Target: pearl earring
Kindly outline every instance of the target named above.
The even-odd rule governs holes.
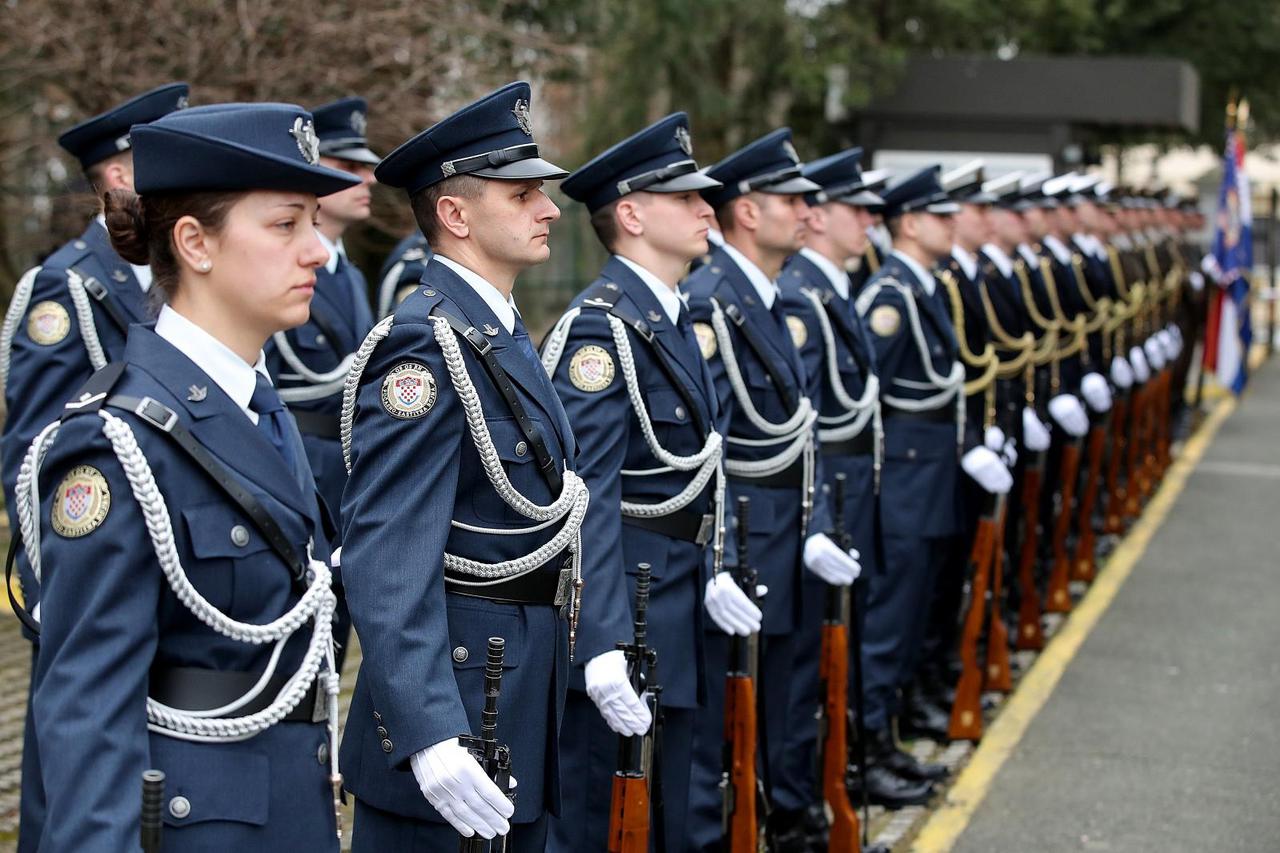
[[[206,259],[201,261],[199,265],[199,269],[203,272],[207,272],[211,270],[212,264],[210,260]]]

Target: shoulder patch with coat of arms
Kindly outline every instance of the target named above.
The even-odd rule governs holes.
[[[568,371],[570,380],[574,387],[582,391],[592,393],[604,390],[612,383],[616,372],[614,362],[609,352],[602,347],[593,344],[584,346],[577,350],[571,359]]]
[[[418,418],[429,412],[437,399],[437,385],[432,371],[425,365],[419,362],[403,362],[390,370],[382,382],[381,401],[385,410],[394,417],[405,420]]]
[[[870,312],[869,324],[873,332],[882,337],[888,337],[896,334],[901,324],[901,315],[897,308],[891,305],[880,305]]]
[[[796,348],[800,349],[804,346],[808,339],[808,330],[806,325],[802,318],[792,315],[786,315],[786,322],[793,343]]]
[[[54,495],[51,517],[51,525],[56,533],[66,538],[77,538],[88,534],[101,525],[107,516],[111,505],[111,496],[108,482],[105,477],[96,467],[80,465],[71,469],[59,484]]]
[[[693,329],[703,358],[708,361],[716,354],[718,345],[715,331],[710,324],[702,322],[694,322]]]
[[[27,322],[27,335],[34,343],[46,346],[58,343],[67,337],[70,329],[70,317],[65,307],[59,302],[49,300],[39,302],[29,310]]]

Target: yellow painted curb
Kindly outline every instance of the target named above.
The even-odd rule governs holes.
[[[1140,518],[1108,560],[1091,587],[1021,681],[984,736],[971,759],[947,793],[945,802],[929,819],[914,842],[913,853],[944,853],[951,851],[989,790],[996,775],[1019,743],[1030,724],[1050,696],[1080,646],[1113,601],[1186,484],[1186,480],[1203,455],[1222,423],[1236,410],[1235,398],[1226,398],[1217,404],[1197,434],[1190,438]]]

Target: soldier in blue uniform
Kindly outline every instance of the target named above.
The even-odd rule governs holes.
[[[399,241],[385,260],[379,274],[379,283],[376,307],[379,319],[388,315],[416,288],[431,254],[431,250],[421,231],[415,230]]]
[[[866,206],[871,219],[866,227],[867,243],[859,258],[848,263],[849,275],[852,285],[852,298],[855,299],[869,278],[877,272],[884,258],[892,250],[891,241],[884,227],[882,204],[876,203]],[[865,189],[872,193],[879,193],[888,185],[891,175],[888,169],[881,169],[864,172],[863,177]]]
[[[0,446],[2,479],[11,531],[18,531],[14,491],[24,454],[38,432],[58,417],[65,399],[98,368],[123,356],[127,325],[146,319],[145,301],[152,274],[146,265],[131,266],[112,249],[100,213],[80,236],[61,247],[17,282],[0,335],[0,383],[4,384],[6,415]],[[59,144],[80,162],[86,181],[98,197],[110,189],[133,189],[133,164],[129,127],[159,118],[186,105],[188,87],[180,82],[158,87],[71,128],[59,138]],[[34,850],[43,824],[43,800],[32,718],[28,712],[24,740],[19,850]],[[17,558],[19,581],[28,611],[38,612],[38,588],[22,553]],[[33,641],[32,677],[35,672],[36,634],[24,626],[24,634]]]
[[[29,555],[41,583],[41,643],[33,707],[49,809],[39,847],[43,851],[121,851],[139,843],[141,773],[151,767],[165,772],[163,850],[338,850],[337,685],[331,631],[335,600],[312,476],[296,429],[266,374],[261,348],[274,331],[306,321],[316,274],[326,255],[312,227],[319,197],[352,185],[350,176],[319,166],[311,114],[290,104],[201,106],[132,128],[136,189],[109,191],[105,207],[112,244],[128,263],[149,263],[163,306],[154,325],[132,325],[123,357],[95,373],[67,403],[59,425],[37,438],[31,458],[47,452],[36,479],[40,501],[28,482],[18,484],[19,514]]]
[[[507,836],[513,850],[543,850],[548,816],[560,809],[559,735],[580,590],[581,526],[588,502],[587,488],[572,468],[576,448],[568,419],[521,322],[511,295],[516,274],[548,259],[548,229],[560,214],[541,186],[567,173],[541,158],[533,137],[529,84],[514,82],[446,118],[399,146],[377,169],[378,182],[406,190],[419,225],[435,251],[418,289],[374,328],[358,352],[344,405],[344,451],[351,474],[342,500],[344,577],[348,603],[364,653],[341,751],[348,789],[356,796],[355,851],[439,851],[456,849],[461,835]],[[457,739],[480,731],[487,639],[506,640],[496,736],[509,747],[518,793],[514,805]]]
[[[369,218],[373,169],[380,160],[366,145],[367,105],[363,98],[349,97],[316,108],[313,112],[322,165],[352,175],[359,183],[327,197],[317,217],[317,235],[329,254],[326,262],[317,272],[315,295],[306,324],[275,333],[265,349],[268,369],[297,422],[323,504],[336,524],[346,475],[339,438],[339,420],[343,383],[357,347],[372,326],[365,276],[348,259],[341,239],[350,226]],[[335,638],[339,648],[339,669],[344,659],[350,632],[350,620],[338,577],[339,606]],[[335,531],[334,547],[341,545]]]
[[[822,477],[816,451],[821,376],[807,374],[789,329],[776,279],[786,258],[800,248],[807,211],[803,195],[821,188],[802,176],[789,129],[781,128],[755,141],[706,171],[724,186],[702,193],[714,209],[725,241],[684,284],[696,333],[723,406],[732,407],[725,455],[731,496],[749,496],[754,511],[750,534],[750,559],[769,595],[764,602],[758,690],[762,698],[761,748],[768,796],[774,799],[785,756],[794,661],[794,640],[801,616],[801,565],[826,582],[849,586],[860,570],[856,551],[844,552],[824,532],[831,528],[826,496],[814,488]],[[709,702],[697,725],[688,835],[693,850],[718,849],[720,838],[724,678],[729,640],[717,619],[705,637]],[[704,598],[713,617],[737,588],[731,577],[722,573],[715,576]],[[801,822],[803,809],[782,809],[774,812],[775,834],[787,833]],[[753,626],[736,625],[734,633],[749,635]]]
[[[940,765],[925,765],[897,747],[890,729],[891,718],[900,711],[899,691],[909,686],[916,675],[931,596],[960,531],[956,480],[961,467],[976,479],[996,484],[1010,477],[997,454],[965,436],[963,383],[965,376],[943,289],[930,270],[950,253],[955,238],[952,217],[959,207],[942,190],[939,167],[930,167],[905,176],[885,191],[885,218],[893,239],[893,251],[856,300],[857,312],[868,320],[875,346],[881,386],[885,453],[881,481],[881,516],[887,572],[869,585],[864,645],[867,727],[870,752],[868,774],[890,773],[916,781],[937,781],[947,772]]]
[[[584,556],[585,599],[577,650],[586,669],[574,667],[564,727],[575,735],[561,749],[562,769],[574,783],[564,789],[561,815],[554,823],[550,851],[593,853],[607,848],[611,780],[618,758],[618,736],[643,736],[654,724],[647,706],[631,687],[626,657],[615,646],[632,641],[636,577],[639,563],[650,563],[652,580],[647,611],[648,632],[657,651],[662,719],[654,749],[662,758],[652,781],[665,823],[651,832],[664,835],[668,851],[683,848],[695,714],[704,696],[702,599],[713,540],[718,556],[724,483],[720,466],[726,424],[677,285],[690,260],[705,253],[709,206],[698,191],[721,185],[697,170],[686,114],[676,112],[614,146],[572,173],[561,186],[566,195],[587,205],[598,237],[612,255],[597,279],[574,300],[543,346],[543,358],[579,439],[579,473],[593,495],[583,530],[587,542],[621,544],[593,549]]]

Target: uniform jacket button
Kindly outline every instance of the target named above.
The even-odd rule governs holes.
[[[249,541],[249,535],[248,531],[243,525],[237,524],[231,528],[230,535],[231,541],[238,547],[243,547],[247,545]]]
[[[317,751],[317,760],[320,765],[326,765],[329,761],[329,747],[327,743],[321,743]]]
[[[452,655],[454,661],[458,663],[463,663],[467,661],[469,657],[469,651],[463,646],[459,646],[454,649]]]
[[[524,457],[528,451],[528,447],[526,442],[522,440],[517,442],[515,446],[514,451],[517,457]]]
[[[316,343],[322,345],[327,342],[326,336],[323,334],[317,334],[315,339]]]
[[[381,742],[381,747],[384,753],[389,753],[393,751],[394,747],[392,742],[388,739],[384,738]]]
[[[424,293],[425,296],[432,297],[436,295],[435,290],[431,289],[427,289]]]
[[[169,811],[172,817],[176,819],[184,819],[189,816],[191,809],[191,805],[188,799],[183,796],[174,796],[169,803]]]
[[[379,712],[375,711],[374,710],[373,715],[375,721],[380,722],[383,720]]]
[[[685,410],[683,406],[676,406],[674,413],[677,419],[683,420],[686,416]]]
[[[915,448],[909,448],[907,451],[907,457],[910,459],[915,459],[917,456],[917,452]]]
[[[87,244],[82,240],[76,240],[74,244],[74,248],[78,250],[82,250],[87,248]]]
[[[377,733],[380,738],[388,738],[389,734],[388,730],[383,726],[379,726],[375,729]]]

